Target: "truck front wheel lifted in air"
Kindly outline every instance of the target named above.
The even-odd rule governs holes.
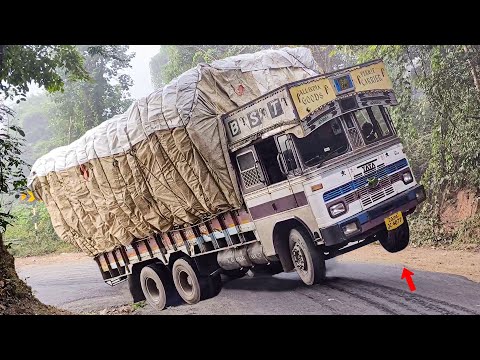
[[[321,283],[326,278],[326,271],[324,255],[314,244],[308,232],[303,227],[298,227],[291,230],[289,236],[289,247],[292,261],[299,276],[306,285],[311,285]]]
[[[143,267],[140,274],[140,284],[147,303],[157,310],[163,310],[165,307],[174,290],[170,274],[168,269],[160,265],[154,264],[150,264],[150,265]]]
[[[396,229],[389,231],[385,231],[378,235],[380,243],[385,250],[391,253],[399,252],[407,247],[409,243],[409,228],[407,220],[405,219],[404,223]]]

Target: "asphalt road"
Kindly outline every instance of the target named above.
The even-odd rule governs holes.
[[[134,314],[392,314],[480,314],[480,284],[457,275],[418,271],[411,269],[415,272],[414,279],[417,290],[411,293],[404,280],[400,280],[402,265],[384,265],[338,262],[334,259],[327,261],[327,280],[325,284],[306,287],[295,273],[284,273],[273,276],[249,277],[225,282],[222,290],[218,296],[193,305],[179,304],[160,312],[155,311],[148,306],[135,311]],[[92,312],[115,306],[132,303],[126,282],[114,287],[107,286],[102,280],[96,265],[92,260],[86,259],[69,264],[25,265],[18,269],[19,275],[27,281],[42,302],[75,312]]]

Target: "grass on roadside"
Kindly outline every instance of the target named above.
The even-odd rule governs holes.
[[[70,244],[56,238],[54,239],[37,241],[34,239],[30,239],[12,242],[6,240],[6,244],[11,254],[15,257],[21,257],[36,256],[50,254],[55,254],[72,252],[76,252],[80,251],[77,248]]]
[[[22,257],[43,255],[55,253],[74,252],[80,251],[74,246],[61,240],[54,231],[50,218],[44,203],[28,203],[24,204],[20,203],[13,208],[12,214],[16,218],[8,228],[4,236],[4,242],[11,254],[17,257]]]

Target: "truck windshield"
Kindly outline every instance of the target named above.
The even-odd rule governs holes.
[[[307,166],[315,166],[320,164],[327,160],[331,159],[344,153],[349,149],[349,144],[339,120],[337,119],[333,119],[320,127],[306,137],[302,138],[293,137],[296,148],[303,162]]]

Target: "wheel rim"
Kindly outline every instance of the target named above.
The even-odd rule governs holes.
[[[147,278],[145,282],[146,287],[147,291],[151,298],[155,303],[159,303],[160,301],[160,290],[157,285],[157,284],[154,279],[150,278]]]
[[[306,257],[304,252],[298,242],[296,242],[292,249],[291,253],[292,255],[292,259],[296,268],[297,269],[305,274],[308,270],[308,266]]]
[[[191,276],[186,271],[180,270],[179,273],[178,277],[180,286],[183,292],[189,297],[193,295],[193,280]]]

